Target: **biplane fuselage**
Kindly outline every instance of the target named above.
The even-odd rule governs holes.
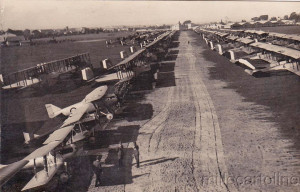
[[[93,112],[97,109],[95,107],[92,103],[88,103],[80,102],[75,104],[74,104],[61,110],[61,113],[66,116],[70,116],[73,110],[75,110],[86,105],[87,105],[87,109],[86,111],[87,113],[92,112]]]
[[[81,109],[84,109],[86,113],[93,112],[96,110],[96,109],[93,103],[94,102],[99,100],[105,95],[108,88],[107,86],[101,86],[95,89],[91,92],[81,101],[70,106],[66,107],[62,109],[58,107],[51,104],[46,104],[45,106],[47,110],[48,114],[50,118],[53,118],[61,114],[62,114],[65,116],[69,116],[69,117],[77,111]]]
[[[54,166],[55,166],[57,160],[54,159],[61,159],[59,160],[65,161],[74,156],[76,156],[75,155],[77,151],[76,146],[73,144],[71,144],[66,147],[68,148],[60,148],[62,149],[57,152],[56,151],[56,156],[55,156],[50,153],[48,154],[47,159],[47,164],[49,167]],[[37,157],[39,158],[29,160],[29,162],[22,168],[25,169],[31,169],[35,167],[36,168],[44,168],[45,166],[45,164],[44,157]]]

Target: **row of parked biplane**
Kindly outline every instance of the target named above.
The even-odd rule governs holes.
[[[194,31],[201,35],[211,49],[216,50],[219,54],[229,58],[231,62],[240,64],[246,68],[245,71],[249,74],[257,77],[262,76],[267,76],[274,72],[283,71],[289,71],[299,76],[300,76],[300,35],[290,35],[278,33],[273,33],[255,30],[237,30],[221,29],[217,30],[198,28]]]
[[[168,46],[171,42],[175,32],[167,31],[158,34],[152,42],[145,44],[143,48],[126,58],[116,65],[106,66],[107,73],[93,79],[96,81],[104,83],[110,81],[116,77],[120,80],[114,86],[115,90],[113,95],[107,95],[108,85],[103,85],[90,92],[82,101],[62,109],[51,104],[46,104],[45,107],[48,113],[49,118],[54,118],[62,115],[66,117],[58,129],[51,133],[41,146],[24,158],[16,162],[6,165],[0,165],[0,184],[2,186],[18,172],[24,169],[33,169],[34,175],[30,181],[23,187],[22,191],[43,186],[49,182],[55,174],[60,174],[60,178],[67,178],[68,176],[66,165],[68,161],[77,156],[83,155],[83,146],[86,141],[93,142],[95,139],[94,134],[96,129],[88,127],[86,123],[93,121],[99,122],[101,118],[107,118],[109,122],[114,116],[115,111],[120,108],[126,95],[130,89],[135,78],[144,73],[156,73],[159,66],[159,62],[165,57],[168,51]],[[24,133],[25,143],[30,143],[32,140],[41,139],[40,135]],[[114,109],[106,103],[107,100],[113,100]]]
[[[67,73],[75,69],[84,69],[88,67],[92,68],[91,59],[89,53],[82,53],[73,56],[53,61],[40,63],[35,66],[13,72],[12,73],[0,74],[0,86],[5,90],[23,89],[28,87],[37,85],[43,87],[50,86],[58,80],[57,76],[58,76],[64,73]],[[148,44],[154,41],[164,31],[147,31],[145,32],[137,32],[126,37],[122,37],[112,40],[107,40],[106,45],[108,48],[123,45],[131,46],[129,52],[132,53],[135,51],[136,47],[144,48]],[[108,59],[105,59],[103,65],[105,68],[110,67],[111,63]],[[120,53],[122,59],[128,55],[127,51],[123,50]],[[99,71],[93,71],[95,74],[99,74]],[[92,78],[89,73],[88,78]],[[92,71],[89,70],[90,74]]]

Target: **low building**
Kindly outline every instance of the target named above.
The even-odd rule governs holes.
[[[181,30],[181,24],[179,21],[178,23],[172,26],[171,25],[171,30]]]
[[[5,37],[2,35],[0,35],[0,46],[4,45],[5,43]]]
[[[22,45],[22,41],[25,41],[25,37],[23,36],[9,36],[11,37],[7,37],[6,40],[6,45],[9,46],[20,46]]]
[[[285,25],[295,25],[295,20],[279,20]]]

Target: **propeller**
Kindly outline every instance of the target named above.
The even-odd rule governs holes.
[[[99,109],[98,105],[94,104],[94,105],[96,109],[95,114],[95,118],[100,126],[101,124],[100,117],[101,115],[105,115],[106,117],[109,121],[113,119],[113,114],[109,112],[108,108],[107,111],[107,113],[102,112],[100,108]]]

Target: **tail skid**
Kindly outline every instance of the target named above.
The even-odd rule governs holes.
[[[45,105],[49,118],[53,118],[59,115],[60,113],[61,115],[61,108],[58,107],[54,105],[50,104],[47,104]]]

